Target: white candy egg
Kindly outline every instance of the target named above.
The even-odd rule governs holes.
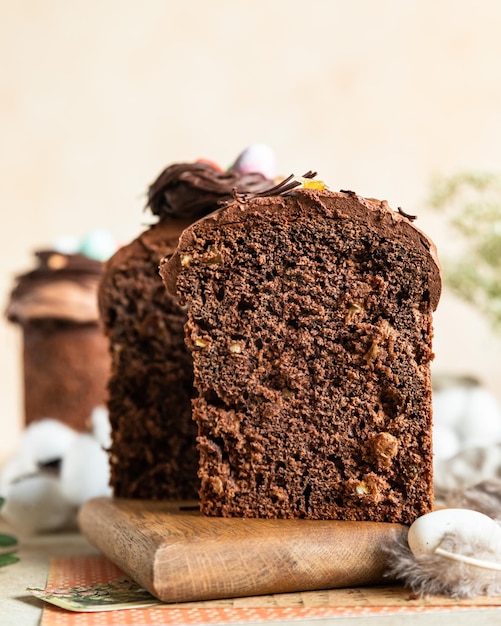
[[[79,248],[80,242],[78,237],[74,235],[61,235],[54,240],[53,246],[54,250],[62,254],[73,254],[77,253]]]
[[[276,159],[274,151],[267,144],[252,144],[243,152],[239,156],[232,167],[232,169],[243,174],[259,172],[269,179],[274,179],[276,175]]]
[[[488,540],[489,538],[494,542],[501,542],[501,528],[498,523],[491,518],[479,512],[465,509],[441,509],[419,517],[411,526],[408,533],[408,541],[409,547],[415,556],[433,554],[439,546],[446,535],[460,533],[464,539],[472,541],[479,539]]]

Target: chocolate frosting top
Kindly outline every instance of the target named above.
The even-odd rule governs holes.
[[[401,210],[397,211],[392,210],[386,201],[362,197],[351,191],[334,192],[327,189],[303,188],[297,189],[291,176],[265,194],[258,194],[247,199],[236,197],[234,201],[224,208],[200,220],[184,231],[180,238],[176,253],[162,261],[160,272],[167,288],[172,294],[176,294],[177,276],[181,270],[181,257],[185,248],[191,245],[194,229],[215,226],[223,229],[225,225],[244,220],[246,215],[276,215],[283,214],[292,219],[295,215],[308,216],[313,221],[318,211],[340,218],[355,219],[365,222],[369,228],[379,231],[382,236],[402,240],[409,246],[420,249],[425,253],[429,280],[430,303],[433,311],[437,307],[441,293],[441,269],[434,243],[419,229],[413,223],[415,216],[410,216]],[[312,178],[315,174],[309,171],[303,178]]]
[[[81,323],[98,322],[97,289],[103,270],[103,264],[82,254],[64,254],[56,251],[42,250],[34,253],[38,264],[34,270],[17,276],[6,311],[8,320],[22,324],[35,319],[58,319]]]
[[[147,205],[153,214],[158,216],[162,220],[167,218],[174,219],[190,219],[195,220],[206,215],[216,209],[222,204],[232,199],[235,193],[244,194],[254,194],[259,193],[273,186],[273,182],[260,173],[249,173],[243,174],[231,169],[225,172],[205,160],[192,163],[180,163],[171,165],[165,169],[149,187]]]

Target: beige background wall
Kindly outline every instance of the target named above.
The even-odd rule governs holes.
[[[167,163],[206,157],[227,166],[243,147],[257,141],[274,146],[283,175],[315,168],[332,189],[349,188],[363,195],[388,199],[391,205],[419,215],[418,225],[434,237],[441,252],[447,248],[447,234],[441,222],[425,207],[431,179],[434,174],[451,174],[460,169],[499,169],[501,162],[501,3],[497,0],[308,0],[205,1],[135,0],[19,0],[15,2],[0,1],[0,203],[2,215],[0,234],[0,294],[6,300],[14,274],[30,268],[32,250],[49,245],[58,235],[69,233],[80,236],[96,226],[108,227],[122,243],[134,236],[146,219],[142,212],[145,188]],[[501,342],[474,312],[446,292],[436,317],[435,370],[477,374],[501,397],[499,358]],[[1,459],[12,453],[18,441],[21,426],[20,339],[16,327],[0,322]]]

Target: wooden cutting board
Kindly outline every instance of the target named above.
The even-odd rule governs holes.
[[[184,602],[367,585],[389,582],[384,576],[385,562],[384,544],[400,535],[407,536],[407,527],[397,524],[363,522],[222,518],[201,516],[195,503],[179,504],[121,499],[99,498],[84,503],[79,514],[80,528],[88,540],[123,571],[160,600],[166,602]]]

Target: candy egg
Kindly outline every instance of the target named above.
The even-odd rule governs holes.
[[[79,238],[73,235],[61,235],[56,238],[53,244],[54,250],[62,254],[74,254],[78,252],[79,247],[80,243]]]
[[[231,168],[233,170],[242,174],[253,173],[261,173],[267,178],[274,179],[276,175],[276,159],[274,151],[270,147],[265,144],[253,144],[240,154]]]
[[[460,535],[462,541],[475,542],[479,540],[497,542],[501,542],[501,528],[498,523],[488,516],[476,511],[465,509],[442,509],[430,513],[418,518],[411,526],[408,533],[408,541],[409,547],[415,556],[434,554],[446,535]]]
[[[104,229],[95,229],[87,234],[82,240],[80,246],[80,252],[92,259],[100,261],[106,261],[116,251],[116,243],[111,233]]]

